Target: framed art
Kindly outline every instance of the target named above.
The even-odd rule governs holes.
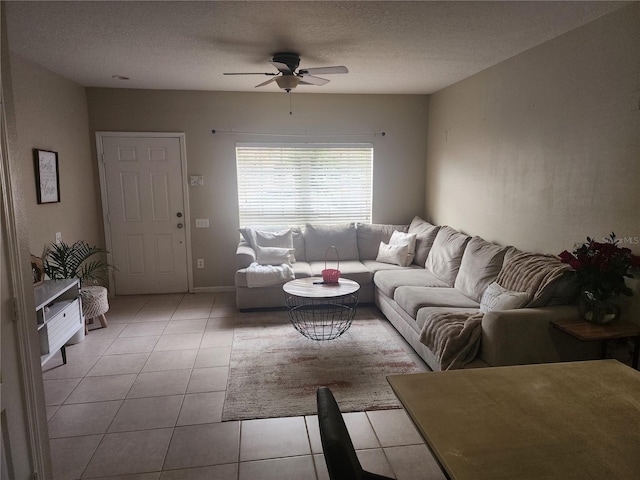
[[[34,149],[34,158],[37,198],[38,204],[51,203],[55,203],[60,202],[60,190],[58,166],[58,156],[57,152],[38,149]]]

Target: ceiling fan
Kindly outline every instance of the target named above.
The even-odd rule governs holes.
[[[224,75],[262,75],[273,76],[268,80],[255,86],[260,87],[276,82],[280,88],[288,93],[299,85],[313,85],[322,86],[329,82],[329,80],[314,75],[319,74],[337,74],[348,73],[347,67],[343,66],[335,66],[298,69],[300,61],[300,54],[290,52],[275,53],[270,63],[278,69],[278,73],[263,73],[259,72],[241,73],[224,73]]]

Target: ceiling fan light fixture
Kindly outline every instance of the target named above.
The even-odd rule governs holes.
[[[296,88],[300,81],[300,78],[294,75],[284,75],[276,78],[275,80],[279,87],[289,93],[291,90]]]

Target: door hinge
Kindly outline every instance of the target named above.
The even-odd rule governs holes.
[[[40,477],[39,476],[37,472],[33,472],[31,476],[31,480],[39,480]]]

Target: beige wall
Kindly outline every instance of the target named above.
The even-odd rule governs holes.
[[[238,216],[235,153],[235,142],[251,141],[262,142],[370,142],[374,144],[374,176],[373,221],[380,223],[409,223],[413,216],[423,214],[428,96],[356,95],[321,95],[293,93],[293,115],[289,115],[289,99],[285,93],[245,93],[182,91],[161,91],[89,88],[87,93],[92,134],[96,131],[122,131],[185,132],[188,175],[204,175],[204,187],[190,187],[189,196],[190,200],[194,286],[199,287],[222,287],[234,285],[235,251],[238,239]],[[295,137],[213,134],[212,129],[251,132],[310,134]],[[386,136],[341,137],[334,134],[369,133],[386,131]],[[195,229],[195,218],[210,218],[210,229]],[[196,258],[205,259],[205,269],[195,269]]]
[[[18,56],[12,55],[11,61],[15,106],[15,117],[20,161],[23,167],[18,178],[23,190],[23,195],[28,222],[30,250],[37,255],[42,253],[44,245],[55,241],[55,232],[61,232],[64,242],[71,243],[81,239],[93,244],[104,245],[98,190],[97,169],[91,151],[86,93],[84,88]],[[61,203],[37,204],[32,148],[58,151]]]
[[[0,478],[24,479],[31,478],[35,471],[43,479],[52,477],[43,382],[40,366],[40,349],[36,324],[33,291],[29,260],[28,237],[28,222],[25,214],[23,190],[15,178],[23,169],[19,153],[15,123],[15,109],[6,23],[5,6],[4,1],[0,7],[2,107],[0,158],[2,174],[0,184],[0,290],[1,370],[2,392],[0,417],[2,425],[2,448],[0,466]]]
[[[559,37],[432,95],[429,112],[426,212],[430,219],[503,244],[512,244],[520,248],[557,254],[589,236],[599,238],[613,232],[632,241],[626,244],[640,254],[640,5],[636,3]]]

